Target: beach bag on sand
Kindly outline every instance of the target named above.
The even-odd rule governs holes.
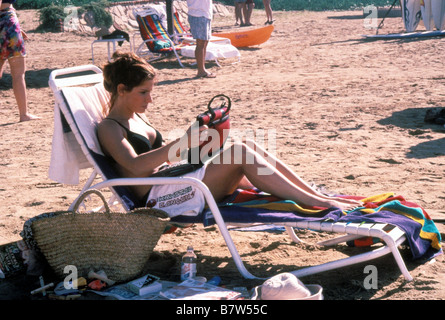
[[[77,200],[72,211],[62,211],[43,214],[26,221],[22,235],[26,243],[35,250],[41,252],[57,276],[63,278],[68,275],[64,267],[76,268],[79,277],[86,277],[91,269],[96,271],[103,270],[109,279],[118,282],[126,282],[144,274],[148,259],[170,220],[163,210],[146,208],[136,209],[129,212],[115,212],[111,211],[103,195],[97,190],[87,190]],[[85,198],[94,193],[103,201],[105,212],[78,212],[79,206]]]

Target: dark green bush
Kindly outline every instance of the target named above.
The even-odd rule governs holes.
[[[17,2],[13,5],[18,9],[41,9],[50,6],[50,5],[59,6],[65,7],[70,5],[79,6],[90,3],[92,1],[84,0],[17,0]]]
[[[51,4],[46,7],[39,9],[40,16],[39,20],[40,24],[37,30],[40,31],[57,31],[59,22],[60,19],[64,20],[67,15],[64,11],[64,6],[55,4]],[[91,12],[92,16],[94,20],[94,25],[109,28],[113,23],[112,17],[110,13],[105,10],[107,2],[102,0],[98,2],[89,2],[78,9],[79,16],[86,12]]]
[[[64,20],[63,19],[67,16],[64,12],[63,6],[61,6],[52,4],[39,10],[40,16],[39,20],[40,24],[37,30],[42,31],[56,31],[60,19]]]

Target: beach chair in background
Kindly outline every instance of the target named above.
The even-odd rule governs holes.
[[[73,171],[90,168],[92,172],[78,196],[88,189],[111,190],[110,205],[120,206],[126,211],[143,206],[128,186],[135,185],[183,184],[192,185],[202,191],[208,207],[207,211],[196,217],[178,216],[171,219],[172,224],[185,226],[195,223],[216,224],[239,271],[243,277],[250,279],[258,278],[246,269],[229,231],[228,225],[246,225],[271,224],[284,227],[294,241],[299,242],[295,229],[306,229],[338,233],[343,235],[339,238],[322,244],[331,245],[364,237],[373,237],[381,240],[382,244],[377,249],[362,251],[357,247],[358,254],[353,256],[315,266],[305,267],[292,272],[298,277],[314,274],[376,259],[387,254],[392,254],[398,267],[406,280],[410,281],[412,278],[397,247],[406,240],[406,233],[397,226],[386,223],[376,223],[365,220],[352,222],[337,222],[327,217],[320,217],[295,213],[260,214],[242,207],[218,206],[208,188],[203,182],[194,178],[176,177],[122,178],[118,176],[101,151],[96,135],[96,124],[102,120],[102,111],[109,95],[103,87],[101,70],[95,66],[89,65],[52,71],[49,82],[55,98],[54,121],[54,132],[50,170],[50,178],[61,183],[78,183]],[[62,156],[66,153],[81,153],[77,156]],[[85,165],[72,165],[79,159],[87,161],[80,161]]]
[[[142,37],[142,42],[136,47],[134,45],[135,53],[150,62],[165,58],[174,54],[180,65],[184,67],[179,56],[181,44],[180,40],[175,41],[171,38],[158,15],[154,14],[144,14],[137,11],[135,16],[139,27],[139,32],[133,35],[133,39],[138,36]]]
[[[189,28],[184,26],[184,24],[182,23],[178,13],[175,9],[173,15],[173,28],[174,34],[171,36],[181,38],[187,36],[191,36],[191,34]]]
[[[173,23],[174,29],[174,34],[170,35],[167,30],[166,22],[160,16],[159,8],[143,7],[143,8],[134,8],[133,13],[139,25],[139,32],[133,33],[133,48],[135,48],[135,53],[150,62],[165,58],[174,54],[180,65],[184,67],[180,57],[181,56],[195,59],[195,47],[196,42],[180,20],[178,13],[175,10]],[[240,61],[241,55],[238,49],[232,45],[229,39],[225,38],[212,36],[212,37],[207,47],[206,60],[215,62],[220,67],[219,59],[235,59],[235,63]],[[141,43],[137,45],[138,38],[142,39]]]

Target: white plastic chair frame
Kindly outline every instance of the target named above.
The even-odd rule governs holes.
[[[400,254],[398,248],[406,239],[403,231],[397,227],[393,227],[389,233],[385,228],[390,225],[377,223],[365,223],[361,224],[355,223],[309,222],[308,221],[276,224],[286,228],[293,241],[301,242],[295,233],[294,228],[308,229],[339,233],[346,233],[347,235],[320,243],[324,245],[333,245],[350,240],[363,237],[374,237],[382,240],[385,245],[376,249],[350,257],[314,266],[307,267],[291,272],[298,277],[302,277],[339,268],[372,260],[387,254],[392,253],[401,272],[407,281],[413,280]],[[114,196],[126,211],[130,210],[113,190],[113,186],[155,185],[172,184],[186,184],[195,186],[202,192],[237,268],[243,277],[249,279],[261,279],[248,272],[237,250],[226,224],[214,199],[208,187],[200,180],[188,177],[176,177],[160,178],[156,177],[142,178],[121,178],[108,180],[92,185],[97,174],[103,176],[82,140],[76,126],[71,125],[75,121],[64,113],[71,128],[85,155],[92,165],[94,169],[90,177],[85,184],[79,196],[87,189],[102,189],[107,188],[113,191]],[[102,81],[101,70],[94,65],[89,65],[52,71],[50,77],[49,84],[55,95],[56,103],[65,104],[61,93],[59,89],[65,86],[72,86],[98,83]],[[97,74],[76,77],[71,79],[67,78],[56,79],[58,76],[93,70]]]

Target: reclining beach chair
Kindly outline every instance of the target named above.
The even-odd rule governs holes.
[[[260,223],[284,226],[294,241],[299,241],[294,228],[317,230],[346,234],[338,239],[325,243],[329,245],[363,237],[372,237],[380,239],[384,245],[376,249],[350,257],[316,266],[300,269],[293,272],[296,276],[301,277],[375,259],[384,255],[391,253],[406,280],[413,280],[398,250],[398,246],[406,240],[406,234],[399,227],[386,223],[369,222],[365,219],[351,222],[336,222],[329,218],[318,218],[286,212],[273,214],[258,214],[241,207],[219,207],[205,184],[196,178],[174,177],[122,178],[116,174],[102,153],[96,135],[95,126],[102,118],[102,108],[108,96],[103,87],[101,70],[94,66],[89,65],[52,71],[50,75],[49,83],[55,97],[53,151],[50,168],[50,178],[61,183],[76,183],[76,178],[71,174],[66,180],[63,175],[88,167],[92,168],[93,172],[83,188],[79,196],[87,189],[108,189],[112,191],[111,203],[118,201],[125,211],[144,206],[132,193],[128,186],[135,185],[182,184],[192,185],[202,191],[209,209],[205,219],[216,224],[225,241],[237,268],[243,277],[250,279],[258,278],[247,270],[230,235],[227,225],[236,224],[250,225]],[[178,224],[203,223],[204,214],[196,217],[177,216],[171,219],[172,223]],[[65,163],[61,157],[63,147],[72,155],[66,157]],[[85,165],[73,165],[78,158],[88,161],[78,161]],[[96,177],[101,178],[100,182],[93,184]],[[80,156],[73,156],[76,152]]]

